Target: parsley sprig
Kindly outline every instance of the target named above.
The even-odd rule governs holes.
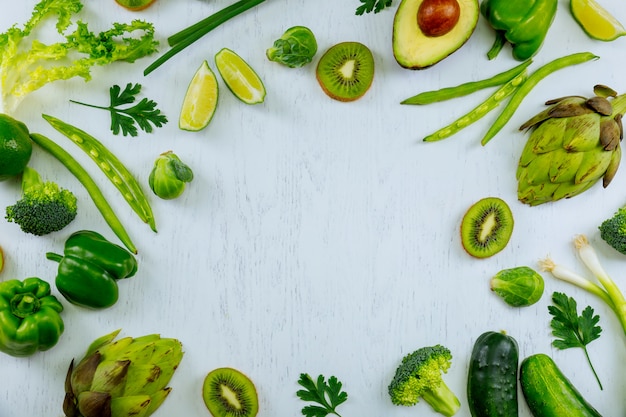
[[[582,348],[589,364],[601,390],[603,389],[602,385],[596,372],[591,362],[586,346],[591,342],[599,338],[602,328],[597,325],[600,319],[599,315],[594,315],[594,310],[589,305],[584,309],[581,316],[578,316],[577,309],[577,304],[574,298],[568,296],[562,293],[554,292],[552,298],[554,305],[548,306],[549,313],[553,316],[551,323],[552,333],[556,338],[552,343],[553,346],[562,350],[575,347]]]
[[[121,131],[124,137],[128,135],[134,137],[138,135],[137,125],[142,130],[148,133],[153,131],[153,125],[156,127],[161,127],[168,122],[166,117],[160,110],[156,108],[157,104],[155,101],[144,98],[140,101],[132,106],[124,108],[119,107],[134,103],[137,95],[141,92],[142,84],[134,83],[136,84],[128,83],[123,91],[119,85],[113,85],[110,89],[110,105],[106,107],[70,100],[70,102],[90,107],[109,111],[111,116],[111,131],[116,135]]]
[[[362,15],[365,13],[369,13],[373,11],[374,13],[378,13],[386,7],[390,7],[392,3],[392,0],[359,0],[363,4],[356,8],[356,15]]]
[[[324,375],[319,375],[316,383],[307,373],[302,373],[298,382],[306,390],[297,390],[297,396],[304,401],[316,402],[320,406],[312,405],[307,405],[301,411],[304,416],[309,417],[324,417],[331,414],[341,417],[336,411],[336,407],[346,401],[349,395],[345,392],[341,391],[342,384],[335,376],[331,376],[326,383]]]

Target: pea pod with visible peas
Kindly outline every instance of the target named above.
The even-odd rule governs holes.
[[[51,126],[71,140],[83,150],[99,167],[116,187],[133,210],[136,212],[143,222],[149,224],[152,230],[156,232],[156,227],[152,210],[146,197],[137,181],[122,162],[108,149],[97,139],[86,132],[78,128],[49,115],[44,114],[43,117]]]

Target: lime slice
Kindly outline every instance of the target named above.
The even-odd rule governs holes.
[[[198,131],[206,127],[211,120],[215,112],[218,102],[219,90],[216,77],[205,59],[196,71],[188,87],[184,98],[179,120],[179,128],[183,130],[194,131]]]
[[[139,11],[144,9],[148,7],[153,4],[157,0],[115,0],[118,4],[127,9],[133,11]]]
[[[1,273],[4,267],[4,257],[3,252],[1,246],[0,249],[0,271]]]
[[[241,57],[231,50],[227,48],[223,48],[216,54],[215,59],[216,65],[219,72],[225,83],[237,98],[247,104],[257,104],[263,102],[266,94],[265,86],[262,81],[253,69]]]
[[[626,35],[626,30],[618,20],[613,17],[610,13],[594,0],[570,0],[570,9],[574,18],[584,31],[593,39],[604,41],[611,41],[621,36]]]

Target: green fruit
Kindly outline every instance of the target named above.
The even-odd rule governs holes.
[[[30,160],[32,152],[32,145],[26,125],[5,114],[0,114],[0,181],[19,175],[27,165]]]
[[[479,258],[487,258],[501,251],[507,244],[512,234],[514,222],[512,213],[506,202],[499,198],[493,197],[489,197],[480,200],[471,206],[463,217],[461,225],[461,239],[463,247],[469,255]]]
[[[144,9],[148,7],[153,4],[157,0],[114,0],[121,6],[132,11],[139,11]]]
[[[357,100],[367,92],[373,82],[375,65],[372,53],[366,46],[358,42],[343,42],[333,46],[327,50],[319,60],[316,70],[316,77],[323,91],[330,97],[336,100],[346,102]]]
[[[400,66],[410,69],[421,69],[429,67],[439,62],[460,48],[470,37],[476,27],[479,17],[479,5],[477,0],[402,0],[394,16],[392,44],[394,57]]]
[[[206,406],[210,413],[215,417],[255,417],[259,409],[257,392],[255,386],[249,378],[238,370],[231,368],[219,368],[212,371],[206,376],[203,384],[202,395]]]

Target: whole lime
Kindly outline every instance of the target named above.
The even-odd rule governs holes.
[[[0,181],[19,175],[27,165],[30,160],[32,152],[32,143],[29,136],[29,132],[25,124],[5,114],[0,114]]]

